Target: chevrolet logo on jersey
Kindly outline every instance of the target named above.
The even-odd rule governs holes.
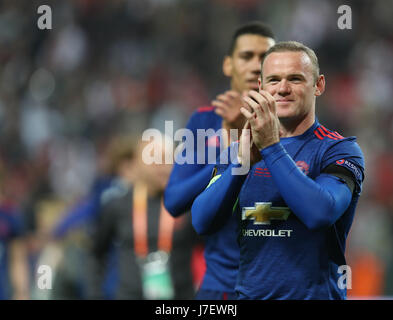
[[[254,207],[242,207],[242,220],[253,219],[255,224],[262,224],[267,225],[271,223],[270,220],[287,220],[289,215],[291,211],[288,207],[272,207],[272,202],[256,202]]]

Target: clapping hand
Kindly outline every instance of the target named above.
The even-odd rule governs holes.
[[[252,139],[258,150],[261,150],[280,141],[280,124],[276,110],[276,104],[275,100],[267,91],[261,90],[260,92],[254,91],[249,91],[248,95],[242,98],[248,108],[242,107],[240,110],[241,112],[250,124]]]

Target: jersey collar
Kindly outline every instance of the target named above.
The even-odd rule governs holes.
[[[312,126],[303,133],[303,134],[295,136],[289,137],[285,137],[280,139],[280,142],[285,145],[286,144],[291,142],[294,140],[303,140],[307,138],[311,135],[312,135],[315,129],[319,126],[319,122],[316,116],[315,119],[315,120]]]

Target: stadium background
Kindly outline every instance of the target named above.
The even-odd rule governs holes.
[[[350,298],[385,298],[393,296],[393,117],[393,3],[389,0],[366,1],[288,0],[273,1],[251,0],[124,0],[23,1],[5,0],[0,2],[0,187],[3,203],[14,205],[23,216],[27,226],[23,239],[30,252],[44,250],[38,243],[69,206],[88,192],[98,171],[107,143],[114,137],[125,134],[138,135],[148,128],[164,129],[164,120],[174,120],[183,126],[196,106],[206,105],[219,93],[228,88],[228,82],[221,73],[221,62],[233,30],[238,24],[253,20],[261,20],[271,25],[278,40],[298,40],[315,49],[320,61],[321,71],[327,78],[327,91],[317,102],[317,115],[322,123],[346,136],[356,135],[366,158],[366,179],[347,245],[347,261],[352,270],[352,289],[347,291]],[[37,26],[37,7],[44,3],[52,8],[52,30],[39,30]],[[339,30],[337,8],[343,4],[351,5],[352,13],[352,30]],[[34,288],[34,268],[32,264],[32,284]]]

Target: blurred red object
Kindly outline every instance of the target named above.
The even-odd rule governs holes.
[[[350,265],[352,273],[352,289],[347,289],[347,295],[349,299],[356,299],[378,297],[383,296],[384,282],[384,275],[385,265],[373,252],[363,251],[356,254]]]
[[[204,249],[203,245],[196,245],[193,249],[191,261],[191,266],[193,279],[194,287],[199,290],[200,283],[201,285],[206,270],[206,266],[204,256]]]
[[[374,164],[375,168],[375,186],[373,194],[374,198],[382,205],[393,206],[393,154],[388,152],[380,154],[376,159]]]

